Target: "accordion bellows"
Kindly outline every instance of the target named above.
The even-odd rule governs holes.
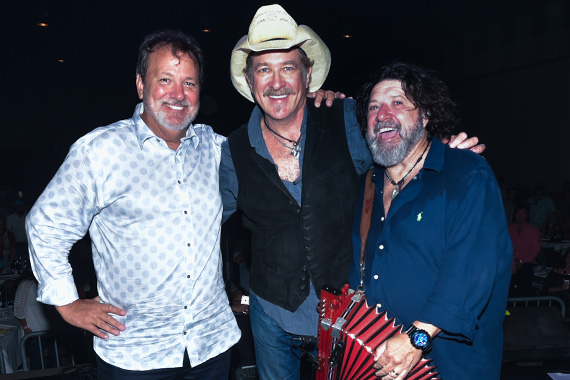
[[[378,313],[376,305],[368,306],[364,294],[350,290],[346,284],[341,291],[327,289],[321,291],[321,310],[318,337],[318,358],[319,366],[317,372],[316,380],[368,380],[379,379],[375,375],[374,362],[374,354],[378,346],[387,339],[402,333],[402,325],[395,325],[395,318],[390,318],[385,311]],[[431,359],[421,359],[404,379],[411,380],[421,380],[438,379],[438,372]]]

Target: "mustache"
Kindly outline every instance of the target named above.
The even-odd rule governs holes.
[[[293,95],[296,93],[295,92],[292,88],[288,87],[284,87],[277,90],[275,90],[271,88],[266,89],[263,93],[263,96],[278,96],[289,95]]]
[[[190,102],[189,102],[186,100],[179,100],[173,99],[175,100],[167,100],[163,101],[163,104],[166,104],[174,106],[187,107],[191,106]]]

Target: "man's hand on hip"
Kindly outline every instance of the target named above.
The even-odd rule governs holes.
[[[119,322],[109,314],[114,314],[122,316],[127,315],[126,311],[115,306],[99,302],[99,296],[92,299],[79,299],[70,304],[62,306],[56,306],[56,310],[60,313],[64,320],[74,326],[82,328],[103,339],[108,339],[107,332],[116,336],[126,329],[125,325]]]

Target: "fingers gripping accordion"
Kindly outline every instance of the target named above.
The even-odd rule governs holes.
[[[402,325],[395,325],[395,318],[390,318],[385,311],[378,313],[376,305],[368,306],[363,292],[356,292],[345,285],[341,291],[329,289],[323,289],[321,293],[321,310],[318,337],[318,367],[316,380],[356,380],[379,379],[374,375],[377,370],[373,368],[375,351],[385,340],[402,333]],[[431,363],[431,359],[422,358],[405,378],[409,380],[426,380],[438,378],[436,367]]]

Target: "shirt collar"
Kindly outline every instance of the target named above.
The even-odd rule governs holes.
[[[441,170],[444,164],[444,157],[445,149],[446,145],[441,142],[438,137],[433,137],[431,145],[423,166],[424,169],[429,169],[438,172]]]
[[[136,105],[132,119],[133,119],[135,126],[135,132],[141,151],[143,148],[143,146],[146,141],[151,138],[158,138],[150,129],[143,120],[141,116],[144,110],[144,106],[142,102]],[[192,124],[186,129],[186,136],[181,139],[181,144],[184,144],[189,139],[192,143],[195,150],[198,146],[200,141],[199,137],[194,129],[194,125]]]

